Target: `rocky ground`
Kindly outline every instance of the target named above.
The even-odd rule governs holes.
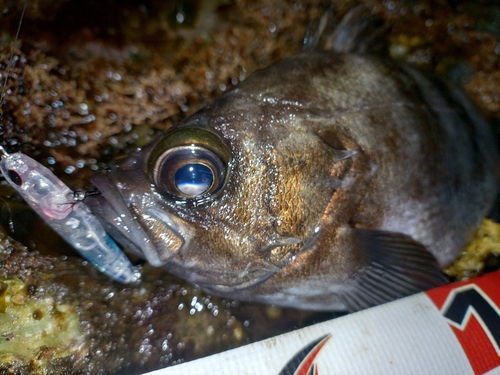
[[[260,68],[299,52],[306,28],[333,4],[337,21],[351,7],[363,2],[379,16],[388,55],[442,75],[462,86],[498,130],[500,111],[500,7],[493,1],[419,1],[415,0],[373,1],[224,1],[123,1],[29,0],[17,44],[13,41],[25,1],[0,1],[0,83],[4,86],[7,63],[13,58],[0,109],[0,144],[10,152],[22,151],[50,167],[72,188],[88,188],[89,175],[105,167],[107,162],[141,146],[180,119],[192,113]],[[330,314],[315,314],[228,301],[209,296],[163,272],[145,265],[144,280],[138,287],[127,287],[114,283],[88,265],[45,226],[7,186],[0,186],[0,273],[0,374],[124,374],[139,373],[207,355],[334,316]],[[487,222],[459,263],[447,271],[454,278],[470,277],[499,267],[500,231],[495,223]]]

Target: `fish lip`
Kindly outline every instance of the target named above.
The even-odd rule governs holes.
[[[112,230],[116,240],[124,246],[132,245],[132,251],[140,256],[144,256],[148,262],[157,267],[161,266],[167,261],[159,258],[148,233],[134,217],[128,208],[119,190],[116,186],[115,182],[109,175],[101,174],[95,174],[91,179],[92,183],[99,190],[100,194],[95,196],[89,196],[85,201],[91,210],[107,228]]]
[[[277,270],[268,272],[259,278],[252,279],[246,282],[233,285],[227,285],[221,284],[213,285],[213,284],[208,287],[206,287],[207,291],[222,293],[226,293],[244,290],[264,282],[280,270]]]
[[[282,269],[269,262],[265,262],[253,266],[249,263],[246,269],[239,273],[234,273],[231,275],[225,275],[226,283],[214,283],[212,278],[211,281],[205,279],[207,276],[199,278],[192,278],[190,281],[200,286],[207,291],[219,294],[224,294],[244,290],[264,282]]]

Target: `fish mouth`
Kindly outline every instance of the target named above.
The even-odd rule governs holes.
[[[146,212],[137,208],[137,205],[131,204],[127,205],[115,181],[109,175],[97,174],[92,177],[92,182],[98,190],[100,194],[87,197],[85,202],[94,214],[98,217],[106,231],[123,246],[140,256],[145,258],[149,263],[156,267],[162,266],[171,260],[186,242],[186,236],[168,216],[153,206]],[[155,241],[149,233],[151,227],[158,230],[159,228],[163,231],[162,242]]]

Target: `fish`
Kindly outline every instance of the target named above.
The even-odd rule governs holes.
[[[94,175],[91,180],[101,194],[88,197],[85,201],[110,235],[126,248],[156,266],[199,286],[210,293],[234,299],[310,310],[357,311],[437,286],[447,281],[439,269],[450,264],[473,234],[493,204],[498,188],[498,151],[490,128],[462,91],[440,79],[399,62],[374,55],[350,52],[307,51],[255,72],[233,89],[171,128],[151,143],[111,165],[107,172]]]

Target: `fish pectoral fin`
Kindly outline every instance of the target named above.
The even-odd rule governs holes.
[[[366,260],[365,265],[358,270],[346,283],[346,287],[339,293],[339,297],[345,305],[347,310],[351,312],[374,306],[445,284],[447,280],[441,272],[435,257],[420,243],[414,240],[409,236],[395,232],[352,229],[352,233],[356,248],[360,256]]]

